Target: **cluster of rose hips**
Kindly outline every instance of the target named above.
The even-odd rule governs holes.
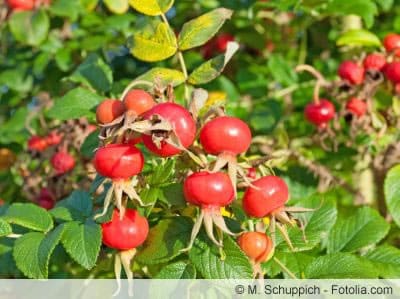
[[[338,69],[338,74],[342,81],[340,82],[341,86],[345,85],[349,87],[353,90],[353,95],[348,98],[345,105],[345,110],[357,119],[362,118],[368,111],[368,105],[366,95],[361,92],[365,86],[372,83],[380,78],[385,78],[390,82],[393,87],[394,93],[400,94],[400,60],[400,34],[391,33],[384,38],[383,43],[385,50],[384,52],[376,52],[368,54],[361,60],[347,60],[342,62]],[[308,121],[321,129],[325,129],[330,121],[334,118],[336,113],[335,108],[332,102],[326,99],[319,99],[318,93],[314,93],[314,102],[307,105],[305,109],[305,116]],[[307,70],[301,68],[300,66],[300,70]]]
[[[51,2],[51,0],[6,0],[8,7],[13,11],[27,11],[32,10],[39,6],[44,5],[49,5]]]
[[[119,250],[117,259],[123,260],[125,255],[132,259],[136,247],[141,245],[146,239],[149,228],[148,221],[133,209],[127,209],[127,200],[132,199],[143,205],[135,189],[138,180],[136,176],[140,174],[144,165],[144,156],[137,146],[140,142],[154,155],[164,158],[185,154],[193,158],[196,163],[188,172],[183,184],[184,196],[188,204],[200,207],[199,213],[195,222],[188,247],[181,251],[190,250],[203,224],[206,232],[212,242],[222,248],[222,232],[238,237],[238,243],[254,264],[256,275],[261,274],[260,265],[272,256],[274,247],[272,239],[266,235],[264,227],[260,232],[249,231],[238,234],[229,231],[221,212],[236,199],[237,178],[247,187],[242,200],[244,210],[249,217],[260,219],[267,217],[271,219],[273,230],[276,226],[281,232],[285,232],[284,224],[294,224],[288,212],[300,212],[293,208],[285,208],[285,204],[289,198],[288,188],[283,179],[273,175],[269,175],[257,178],[258,174],[256,168],[250,168],[246,175],[239,165],[236,159],[250,148],[252,138],[251,131],[247,124],[238,118],[227,116],[222,113],[210,114],[207,118],[196,121],[191,112],[184,107],[171,101],[158,103],[149,92],[139,89],[134,89],[124,93],[121,99],[105,99],[98,107],[96,113],[97,121],[101,127],[100,139],[102,146],[96,151],[93,162],[98,173],[112,183],[106,193],[103,212],[97,216],[104,216],[112,202],[115,206],[111,221],[102,224],[103,230],[103,243],[109,247]],[[189,150],[196,141],[197,127],[200,127],[199,139],[203,153],[197,156]],[[219,239],[215,237],[214,230],[218,232]]]
[[[44,136],[40,136],[36,135],[31,136],[28,141],[28,150],[34,153],[41,153],[46,151],[50,149],[53,153],[50,160],[50,163],[56,175],[59,176],[63,175],[73,170],[75,166],[75,158],[69,153],[64,149],[58,149],[58,147],[61,143],[63,139],[62,135],[55,131],[51,131],[48,135]],[[37,203],[43,208],[50,209],[54,207],[55,203],[55,197],[53,193],[47,188],[42,188],[39,194],[36,199]]]

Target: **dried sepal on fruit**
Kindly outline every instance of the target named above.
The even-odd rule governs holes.
[[[222,170],[226,165],[228,168],[228,173],[234,187],[235,193],[236,195],[237,175],[239,174],[243,180],[250,184],[245,171],[237,164],[237,156],[246,152],[250,148],[252,137],[251,131],[247,124],[240,119],[235,117],[221,115],[212,119],[205,123],[200,132],[200,142],[204,150],[207,154],[216,155],[217,159],[210,171],[215,172]]]
[[[187,177],[184,182],[184,194],[186,201],[190,204],[200,207],[200,213],[196,220],[192,230],[191,238],[188,247],[182,250],[185,251],[190,250],[198,233],[203,223],[207,234],[214,244],[220,247],[223,246],[222,241],[215,238],[213,230],[215,225],[217,229],[232,236],[236,235],[227,228],[220,209],[230,204],[234,199],[234,188],[228,175],[223,172],[216,172],[212,173],[207,171],[201,171],[192,174]]]
[[[115,294],[119,294],[121,287],[121,271],[123,267],[127,276],[129,285],[129,292],[132,293],[132,285],[133,273],[131,269],[131,263],[136,253],[136,248],[144,243],[148,235],[149,227],[147,219],[139,214],[138,211],[128,208],[122,216],[121,212],[115,209],[113,213],[111,221],[102,224],[102,240],[105,245],[111,248],[118,250],[115,257],[114,269],[118,287]]]
[[[123,197],[126,195],[130,199],[136,200],[140,205],[144,205],[139,196],[135,190],[135,186],[138,182],[132,178],[137,175],[142,171],[144,164],[144,157],[141,151],[133,145],[129,143],[123,144],[110,144],[98,149],[94,157],[93,163],[97,172],[103,176],[111,180],[112,184],[108,190],[105,198],[103,212],[95,217],[97,218],[102,216],[104,216],[112,200],[121,212],[120,215],[123,216],[125,208],[123,201]]]
[[[310,209],[298,207],[285,207],[285,205],[289,199],[289,190],[284,180],[277,176],[272,175],[268,175],[252,182],[253,186],[248,187],[245,192],[242,200],[243,208],[247,215],[251,217],[262,219],[265,217],[270,217],[270,224],[269,228],[275,244],[275,229],[279,230],[291,249],[294,250],[292,243],[287,232],[286,225],[292,226],[292,227],[297,225],[296,219],[291,215],[292,213],[312,211],[314,209]]]

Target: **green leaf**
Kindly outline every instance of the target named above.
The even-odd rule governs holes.
[[[372,263],[367,260],[348,253],[336,253],[334,254],[330,254],[316,258],[306,269],[305,274],[306,278],[311,279],[324,279],[347,278],[361,279],[364,278],[378,278],[378,273]]]
[[[286,252],[276,251],[273,258],[266,263],[262,264],[262,267],[269,277],[275,277],[282,272],[285,278],[290,278],[288,275],[276,261],[277,259],[298,278],[304,278],[304,272],[307,267],[315,258],[309,255],[299,252]]]
[[[248,258],[241,250],[237,244],[230,237],[226,236],[224,238],[224,244],[223,248],[224,254],[224,258],[221,257],[219,248],[212,243],[204,233],[200,233],[189,253],[189,257],[199,273],[206,279],[248,279],[252,278],[253,270]]]
[[[111,12],[118,14],[122,14],[126,13],[129,9],[129,1],[127,0],[104,0],[104,3]]]
[[[358,15],[364,19],[365,23],[368,28],[372,26],[374,21],[374,16],[377,15],[378,11],[376,4],[371,0],[354,0],[350,1],[346,0],[332,0],[327,7],[326,12],[339,15],[346,15],[353,14]]]
[[[329,236],[328,245],[328,252],[332,253],[341,251],[346,252],[352,252],[369,245],[377,243],[385,237],[388,232],[390,227],[388,223],[381,217],[377,211],[368,207],[364,207],[357,210],[355,214],[345,219],[339,219],[331,231]]]
[[[76,20],[79,14],[79,13],[83,11],[83,7],[80,0],[56,0],[51,3],[50,10],[51,13],[57,16],[66,17],[74,21]]]
[[[94,157],[95,151],[99,146],[99,139],[98,134],[99,136],[99,130],[95,130],[95,131],[91,133],[87,136],[80,149],[81,154],[86,158],[90,159]]]
[[[59,226],[47,235],[37,232],[28,233],[16,240],[13,251],[13,255],[17,266],[27,277],[37,279],[44,279],[48,277],[48,268],[50,257],[56,246],[60,241],[63,231],[63,226]]]
[[[10,225],[4,220],[0,218],[0,237],[6,236],[12,233],[12,229]]]
[[[400,177],[400,165],[398,165],[389,170],[387,174],[384,185],[385,199],[388,209],[394,220],[396,224],[400,227],[400,183],[399,185]]]
[[[58,220],[67,221],[71,221],[75,220],[84,222],[88,218],[92,215],[93,210],[93,206],[91,198],[89,193],[83,191],[75,190],[65,199],[57,203],[56,207],[49,212]]]
[[[159,80],[161,85],[165,87],[166,86],[170,84],[172,84],[174,87],[181,84],[185,82],[185,78],[184,74],[180,71],[165,68],[157,67],[148,71],[135,79],[138,81],[143,81],[154,82],[155,80]]]
[[[378,47],[382,45],[381,44],[380,40],[376,35],[371,32],[364,29],[359,29],[355,30],[351,30],[346,32],[340,36],[336,42],[337,46],[359,46],[363,47],[374,46]]]
[[[161,191],[163,192],[163,197],[162,195],[161,200],[171,206],[179,206],[181,207],[186,206],[186,201],[184,197],[183,188],[183,184],[181,183],[173,183],[162,187]]]
[[[23,227],[42,232],[46,232],[50,231],[53,227],[53,222],[51,217],[49,213],[44,209],[33,204],[29,204],[15,203],[10,206],[5,214],[4,218],[7,222],[19,225]]]
[[[187,263],[183,261],[173,263],[166,266],[162,268],[158,274],[153,278],[157,279],[195,279],[196,277],[196,270],[193,265]]]
[[[178,45],[180,50],[186,50],[203,45],[213,37],[219,30],[225,22],[226,20],[231,18],[233,11],[225,8],[219,8],[212,11],[202,15],[184,24],[182,30],[179,35]]]
[[[376,248],[370,252],[365,255],[366,258],[370,260],[379,271],[379,276],[387,279],[392,278],[400,278],[400,249],[389,245],[384,245]]]
[[[140,262],[146,264],[158,264],[167,262],[181,254],[180,250],[186,248],[189,243],[193,224],[190,218],[184,217],[175,217],[167,219],[161,220],[157,225],[151,228],[147,239],[144,244],[144,248],[140,251],[136,258]]]
[[[202,64],[191,73],[188,79],[188,82],[194,85],[199,85],[207,83],[215,79],[221,74],[228,63],[239,48],[238,44],[234,42],[229,42],[227,48],[225,55],[220,55],[209,60]]]
[[[146,15],[155,16],[159,15],[166,12],[167,11],[171,8],[174,2],[174,0],[145,0],[147,1],[139,0],[129,0],[129,4],[135,9],[140,12]]]
[[[27,44],[33,46],[37,46],[41,44],[46,38],[49,30],[50,25],[49,18],[46,13],[42,10],[35,11],[30,11],[16,12],[11,15],[9,22],[10,29],[16,40],[22,43]]]
[[[282,55],[278,54],[272,54],[268,61],[268,67],[271,73],[275,80],[282,84],[286,86],[289,86],[295,84],[297,80],[297,76],[292,67],[288,64],[287,60],[282,57]]]
[[[96,90],[100,92],[106,92],[110,90],[112,86],[113,80],[113,76],[111,68],[105,63],[101,57],[96,54],[90,54],[83,63],[79,65],[75,72],[68,78],[72,81],[77,83],[81,83]]]
[[[154,62],[164,60],[172,56],[176,53],[177,49],[177,44],[176,37],[174,33],[171,28],[164,23],[159,23],[151,28],[147,27],[141,31],[133,35],[131,46],[131,51],[132,55],[141,60],[149,62]]]
[[[295,206],[300,207],[315,209],[314,211],[296,214],[296,216],[305,224],[304,233],[308,242],[304,242],[303,234],[299,228],[291,228],[288,230],[289,236],[296,251],[310,250],[323,241],[327,239],[328,234],[336,221],[337,213],[335,201],[328,198],[323,198],[319,195],[315,195],[303,200],[298,201]],[[277,242],[279,250],[291,251],[289,247],[280,234],[277,234]]]
[[[89,110],[97,106],[103,99],[103,98],[96,94],[86,89],[78,87],[70,91],[64,96],[56,101],[53,107],[49,110],[47,115],[52,118],[61,120],[76,119],[85,116],[91,116],[95,114]]]
[[[88,221],[85,223],[81,223],[77,221],[65,223],[65,231],[62,239],[62,243],[65,249],[68,253],[75,261],[88,270],[94,267],[96,263],[98,255],[100,251],[102,235],[100,225],[99,225],[92,221]]]
[[[165,160],[161,163],[154,167],[154,170],[150,178],[149,183],[151,186],[158,185],[168,182],[168,181],[174,173],[175,167],[175,160],[173,159],[168,159],[170,160]]]

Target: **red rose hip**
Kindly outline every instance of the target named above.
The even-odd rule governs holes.
[[[94,160],[94,165],[98,173],[105,177],[110,178],[114,180],[125,180],[130,178],[138,174],[142,171],[144,164],[144,157],[140,150],[133,145],[128,143],[126,144],[110,144],[98,149],[95,155]]]
[[[245,211],[248,215],[253,217],[262,218],[268,215],[278,209],[282,208],[289,199],[289,193],[288,188],[284,180],[276,176],[265,176],[251,183],[257,188],[251,186],[246,189],[243,199],[243,207]]]
[[[319,126],[323,125],[327,123],[332,119],[334,118],[335,114],[335,108],[333,104],[328,100],[324,99],[320,99],[319,103],[309,103],[306,107],[304,112],[305,116],[306,119],[311,123],[317,126]]]
[[[200,172],[197,172],[187,177],[184,183],[184,196],[189,203],[205,208],[222,207],[231,203],[234,198],[234,189],[231,181],[229,177],[226,173],[220,172],[212,173],[204,171]]]
[[[109,247],[119,250],[127,250],[135,248],[143,244],[147,237],[149,229],[149,227],[147,219],[139,214],[138,211],[131,209],[127,209],[122,219],[120,217],[120,213],[116,208],[113,213],[112,220],[109,222],[101,224],[102,230],[102,239],[103,243]]]
[[[247,124],[238,118],[226,116],[220,116],[206,123],[201,130],[200,137],[200,142],[207,153],[216,155],[226,153],[237,155],[246,152],[250,146],[252,137],[250,129]]]
[[[183,106],[173,103],[162,103],[155,106],[150,110],[143,114],[144,119],[151,119],[155,116],[160,116],[164,121],[168,121],[179,140],[181,145],[185,148],[188,148],[194,141],[196,133],[196,125],[191,115]],[[157,134],[153,131],[151,135],[142,134],[142,139],[144,144],[150,151],[159,156],[164,157],[173,156],[180,153],[182,150],[166,142],[167,141],[162,140],[159,148],[152,140],[152,134]]]
[[[364,116],[367,111],[367,105],[365,101],[352,97],[354,98],[349,99],[346,104],[346,110],[351,113],[358,117]]]
[[[357,85],[361,84],[364,80],[365,71],[363,67],[352,61],[344,61],[339,67],[338,71],[338,75],[344,80],[346,80],[351,84]]]
[[[386,59],[385,55],[378,53],[373,53],[366,56],[363,62],[364,68],[367,70],[371,70],[382,71],[386,64]]]
[[[143,90],[139,89],[132,89],[134,90],[130,90],[124,98],[124,103],[126,110],[131,111],[137,115],[140,115],[149,110],[153,107],[156,103],[151,95],[147,92]]]
[[[125,111],[125,107],[122,101],[121,101],[114,99],[107,99],[98,105],[98,106],[96,110],[96,118],[98,123],[101,124],[106,124],[110,123],[122,115]]]
[[[273,244],[272,240],[265,233],[257,232],[245,232],[239,236],[237,242],[239,246],[242,250],[253,262],[258,263],[266,262],[270,258],[274,251]]]
[[[385,48],[388,53],[393,53],[397,56],[400,57],[400,34],[393,33],[389,33],[384,39],[383,43]]]
[[[72,170],[75,166],[75,161],[74,157],[67,152],[65,151],[60,151],[53,155],[50,162],[54,169],[58,175],[64,174]]]

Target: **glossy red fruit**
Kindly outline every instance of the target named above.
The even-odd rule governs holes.
[[[400,57],[400,34],[393,33],[389,33],[384,39],[383,43],[385,48],[388,53],[395,53],[395,55]]]
[[[206,123],[201,130],[200,137],[200,141],[204,149],[207,153],[216,155],[222,153],[228,153],[236,155],[246,152],[250,146],[252,137],[251,132],[247,124],[238,118],[226,116],[220,116]]]
[[[270,258],[274,251],[272,239],[264,233],[258,232],[245,232],[239,236],[237,242],[239,246],[246,255],[254,262],[259,263],[266,262]]]
[[[364,80],[365,71],[363,67],[352,61],[345,61],[340,64],[338,71],[338,75],[344,80],[347,80],[349,83],[357,85],[361,84]]]
[[[47,210],[48,210],[52,209],[55,205],[55,199],[53,194],[46,188],[42,188],[37,198],[37,201],[38,205]]]
[[[364,116],[367,111],[367,106],[366,102],[357,98],[353,97],[354,98],[349,99],[346,104],[346,110],[351,113],[359,117]]]
[[[172,126],[183,147],[188,148],[194,141],[196,133],[196,125],[190,113],[183,107],[174,103],[162,103],[155,106],[150,110],[146,112],[143,116],[146,119],[151,119],[155,115],[161,116],[161,118],[169,122]],[[159,149],[153,141],[151,135],[143,135],[142,138],[144,144],[150,151],[159,156],[163,157],[167,157],[179,154],[181,150],[163,141],[161,142],[161,146]]]
[[[332,119],[334,118],[335,114],[335,108],[333,104],[328,100],[324,99],[321,99],[318,104],[314,103],[310,103],[306,106],[305,111],[305,118],[311,123],[315,125],[321,127],[319,126],[325,125]]]
[[[125,112],[125,107],[122,101],[120,101],[116,99],[107,99],[98,105],[96,112],[96,118],[98,123],[102,124],[106,124],[110,123],[120,116]]]
[[[48,145],[46,139],[42,137],[38,136],[34,135],[36,136],[32,136],[28,141],[28,149],[33,151],[37,151],[41,152],[47,149]]]
[[[45,137],[46,141],[49,146],[54,146],[60,144],[60,143],[62,140],[62,135],[58,134],[56,131],[52,131]]]
[[[67,152],[65,151],[60,151],[56,153],[55,153],[51,159],[51,164],[58,175],[64,174],[72,170],[75,166],[75,161],[74,157]]]
[[[102,240],[105,245],[112,248],[120,250],[126,250],[135,248],[143,244],[147,237],[149,229],[149,227],[147,219],[139,214],[138,211],[131,209],[127,209],[121,221],[120,217],[120,213],[116,208],[113,213],[112,220],[109,222],[102,224]]]
[[[363,62],[364,68],[367,70],[371,70],[382,71],[386,64],[386,59],[385,55],[378,53],[373,53],[366,56]]]
[[[215,42],[216,49],[221,53],[226,51],[228,42],[234,41],[234,36],[228,33],[222,33],[216,37]]]
[[[255,217],[262,218],[268,215],[278,209],[283,207],[287,201],[289,197],[289,193],[288,188],[284,180],[279,177],[270,175],[271,176],[266,176],[252,182],[253,185],[259,188],[248,187],[244,194],[243,201],[243,207],[246,213],[250,216]]]
[[[197,172],[187,177],[184,183],[184,195],[186,200],[193,205],[201,206],[203,208],[210,208],[223,207],[231,203],[234,198],[234,189],[231,181],[229,177],[226,173],[220,172],[211,173],[204,171]]]
[[[98,149],[94,157],[94,166],[97,172],[102,176],[110,178],[114,180],[119,180],[128,179],[138,174],[142,171],[144,164],[144,157],[141,151],[131,144],[110,144]]]
[[[392,81],[394,84],[399,83],[400,83],[400,61],[394,61],[394,62],[387,64],[384,70],[384,72],[388,80]]]
[[[144,113],[151,109],[156,103],[151,95],[147,92],[143,90],[137,89],[136,89],[129,91],[129,93],[125,96],[124,101],[124,103],[126,110],[131,111],[137,115],[140,115]]]
[[[28,10],[33,10],[35,6],[35,0],[7,0],[7,4],[11,9],[16,10],[21,10],[19,11]]]

